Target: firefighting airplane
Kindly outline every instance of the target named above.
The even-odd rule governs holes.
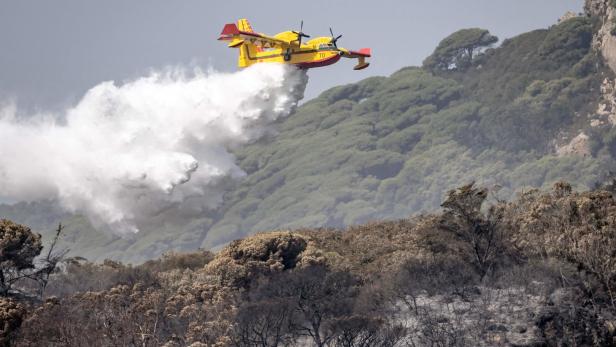
[[[370,66],[366,59],[371,56],[371,48],[363,48],[358,51],[352,51],[337,46],[337,41],[342,35],[335,37],[330,27],[331,37],[318,37],[303,43],[301,38],[309,38],[310,36],[302,32],[303,26],[302,20],[299,31],[286,31],[270,36],[254,32],[247,19],[238,19],[237,25],[233,23],[225,25],[218,40],[229,41],[228,48],[239,48],[238,67],[246,67],[257,63],[268,62],[274,62],[292,64],[304,69],[325,66],[336,63],[341,57],[350,58],[357,58],[358,62],[354,69],[360,70]]]

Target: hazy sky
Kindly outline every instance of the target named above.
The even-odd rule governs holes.
[[[338,44],[347,48],[372,47],[374,56],[369,68],[359,72],[351,70],[355,61],[343,60],[334,66],[311,70],[307,97],[313,97],[323,90],[339,84],[351,82],[373,75],[387,75],[404,66],[420,64],[442,38],[461,27],[485,27],[501,39],[534,29],[549,27],[567,10],[582,12],[583,0],[427,0],[367,1],[363,0],[259,1],[214,1],[110,0],[100,1],[78,0],[0,0],[0,100],[15,99],[23,109],[54,109],[73,104],[91,87],[105,80],[125,81],[146,74],[150,70],[172,65],[211,67],[224,71],[236,71],[237,51],[215,40],[223,25],[242,17],[249,18],[255,31],[271,34],[298,27],[300,20],[304,20],[304,31],[314,37],[328,35],[328,27],[332,26],[336,34],[344,35]]]

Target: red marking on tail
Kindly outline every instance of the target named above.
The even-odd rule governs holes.
[[[371,48],[361,48],[359,51],[359,53],[368,57],[372,56],[371,55]]]
[[[363,48],[358,51],[356,51],[350,50],[349,53],[355,56],[371,57],[371,49],[369,48]]]
[[[234,35],[239,35],[240,33],[239,29],[238,28],[235,23],[229,23],[231,24],[226,24],[223,29],[218,40],[223,40],[228,39]]]

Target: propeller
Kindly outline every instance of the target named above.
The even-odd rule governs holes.
[[[343,35],[339,35],[336,37],[335,37],[332,29],[331,27],[329,28],[332,39],[331,42],[334,46],[334,47],[338,48],[337,46],[337,42],[342,36]]]
[[[311,36],[304,33],[303,32],[303,21],[302,19],[300,26],[300,31],[291,31],[297,35],[297,40],[299,41],[299,45],[301,46],[302,40],[303,37],[308,38]]]

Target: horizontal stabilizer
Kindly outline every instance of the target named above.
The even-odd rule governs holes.
[[[241,45],[245,42],[243,39],[239,38],[234,38],[228,45],[228,47],[233,48],[239,47]]]
[[[354,65],[354,70],[361,70],[366,68],[371,64],[367,62],[362,62],[364,63],[358,63],[355,67]]]

